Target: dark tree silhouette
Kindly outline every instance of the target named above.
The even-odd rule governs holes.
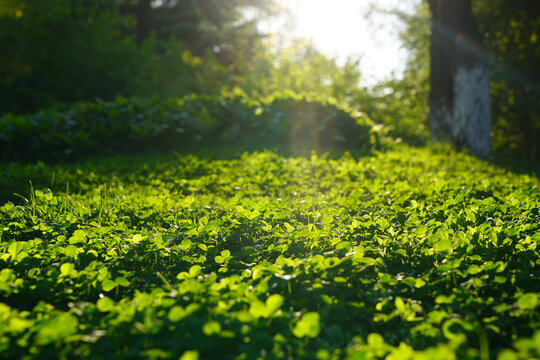
[[[430,111],[429,120],[431,138],[438,141],[449,141],[459,147],[468,147],[472,154],[481,157],[489,157],[490,149],[491,112],[490,106],[488,61],[483,44],[483,36],[478,27],[472,12],[471,0],[428,0],[432,17],[430,53],[431,57],[430,91],[429,100]]]

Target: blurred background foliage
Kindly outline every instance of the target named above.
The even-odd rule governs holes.
[[[540,6],[536,0],[522,0],[518,1],[504,0],[482,0],[473,2],[474,10],[482,29],[486,35],[485,41],[491,53],[492,78],[491,91],[494,116],[494,121],[492,141],[495,150],[502,150],[507,149],[519,155],[529,155],[538,158],[540,150],[539,146],[540,132]]]
[[[540,118],[540,19],[540,8],[535,0],[512,1],[508,0],[474,0],[473,11],[479,25],[485,36],[484,41],[489,51],[491,72],[491,98],[493,115],[492,136],[492,149],[495,154],[539,158]],[[380,108],[373,117],[381,120],[404,139],[420,142],[427,137],[427,99],[429,91],[429,50],[430,16],[427,2],[417,2],[416,11],[411,13],[374,7],[373,11],[389,15],[389,19],[397,19],[405,26],[399,37],[410,54],[403,75],[383,82],[374,87],[376,98],[387,101],[375,102]]]
[[[363,87],[358,58],[351,58],[342,64],[318,51],[310,42],[299,40],[284,47],[273,35],[260,33],[259,21],[283,15],[283,10],[275,1],[249,0],[0,0],[0,114],[30,114],[42,109],[65,107],[77,102],[112,101],[118,96],[145,98],[156,96],[162,98],[182,97],[189,94],[222,95],[238,94],[258,100],[289,92],[327,100],[351,111],[362,111],[395,139],[415,145],[428,143],[427,119],[427,97],[429,90],[429,12],[425,3],[416,1],[416,10],[407,14],[394,9],[373,9],[388,15],[388,24],[402,23],[401,41],[410,54],[403,72],[369,87]],[[540,11],[535,0],[476,0],[474,10],[490,51],[492,70],[492,103],[494,118],[492,142],[494,152],[537,158],[540,133],[540,69]]]
[[[90,0],[38,0],[26,1],[0,0],[0,47],[5,50],[0,60],[0,112],[30,112],[62,102],[86,101],[96,98],[111,99],[118,95],[151,95],[170,96],[192,92],[216,92],[220,85],[227,82],[231,68],[253,56],[254,44],[261,38],[256,29],[256,18],[244,21],[243,9],[253,8],[252,14],[269,16],[273,10],[272,2],[255,0],[218,1],[214,0],[153,1],[147,0],[126,1]]]

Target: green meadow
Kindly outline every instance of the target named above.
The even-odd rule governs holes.
[[[400,146],[358,157],[345,153],[330,155],[284,156],[272,151],[210,154],[128,155],[64,164],[13,164],[2,167],[13,183],[30,183],[0,207],[0,355],[7,359],[85,358],[206,359],[376,359],[528,359],[540,357],[539,275],[540,205],[539,180],[534,176],[516,174],[444,147],[413,148]]]
[[[540,360],[540,21],[538,0],[405,0],[399,1],[227,0],[0,0],[0,360]]]

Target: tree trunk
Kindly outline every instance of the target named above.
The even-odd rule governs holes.
[[[483,36],[479,30],[472,13],[471,0],[428,0],[432,16],[431,41],[430,49],[431,63],[429,106],[430,106],[429,125],[431,138],[437,141],[447,141],[455,144],[458,148],[466,147],[475,155],[481,157],[488,157],[490,152],[491,112],[490,105],[488,61],[482,41]]]
[[[149,36],[150,31],[151,27],[150,19],[151,5],[150,7],[151,0],[138,0],[137,4],[134,9],[134,14],[137,21],[137,41],[141,42]]]

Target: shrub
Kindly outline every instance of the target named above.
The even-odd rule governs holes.
[[[278,95],[260,102],[254,101],[237,92],[226,96],[206,96],[190,95],[179,99],[137,98],[118,98],[111,102],[78,103],[64,110],[46,110],[27,116],[9,114],[0,118],[0,152],[2,161],[25,160],[54,160],[71,159],[88,155],[102,155],[146,151],[182,151],[197,146],[212,146],[233,145],[252,149],[277,147],[296,155],[302,155],[318,149],[352,149],[369,150],[378,143],[371,121],[361,113],[353,114],[330,103],[303,98],[293,94]]]

